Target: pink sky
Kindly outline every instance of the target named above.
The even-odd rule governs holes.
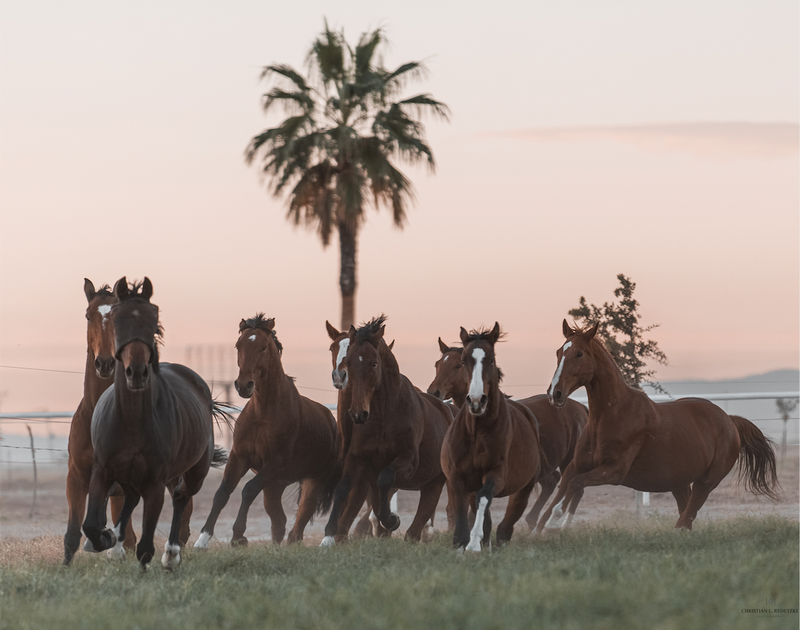
[[[385,312],[401,370],[423,389],[432,379],[438,336],[455,343],[459,328],[499,323],[509,334],[498,355],[509,393],[522,397],[543,391],[552,376],[563,318],[582,296],[597,304],[612,299],[618,272],[635,280],[644,324],[661,324],[652,334],[671,361],[657,372],[661,380],[736,378],[777,368],[797,368],[800,329],[798,3],[675,2],[655,7],[634,2],[566,3],[492,12],[483,4],[352,2],[341,8],[317,1],[294,5],[141,2],[125,7],[96,2],[9,1],[0,6],[0,365],[82,372],[85,357],[84,276],[98,284],[149,276],[166,331],[163,359],[183,362],[187,346],[218,344],[232,354],[239,320],[261,311],[275,317],[287,371],[297,377],[301,392],[323,402],[334,402],[324,321],[338,322],[338,251],[322,249],[316,236],[285,223],[285,201],[271,198],[242,154],[249,139],[271,123],[259,110],[261,66],[282,61],[302,69],[309,44],[324,24],[343,28],[352,42],[366,29],[382,25],[391,41],[386,65],[425,59],[431,75],[407,93],[429,92],[452,108],[452,123],[425,120],[438,165],[436,175],[404,167],[416,185],[416,201],[403,232],[374,210],[360,238],[358,320]],[[73,410],[82,394],[82,375],[0,368],[0,411]]]

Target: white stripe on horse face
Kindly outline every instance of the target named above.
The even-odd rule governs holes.
[[[254,334],[247,338],[251,341],[256,341],[257,337],[255,334]]]
[[[482,373],[483,369],[483,360],[485,357],[485,351],[479,348],[474,348],[472,351],[472,355],[475,360],[475,364],[470,384],[468,395],[469,399],[477,400],[484,395],[484,389]]]
[[[556,386],[559,380],[564,366],[565,358],[565,354],[567,350],[572,346],[572,342],[566,342],[562,348],[562,356],[556,371],[552,380],[550,388],[548,393],[552,397]]]
[[[102,328],[105,329],[106,324],[108,316],[113,306],[110,305],[100,305],[97,309],[102,318]]]
[[[340,369],[341,364],[345,357],[349,346],[349,338],[346,338],[339,342],[339,350],[337,356],[335,368],[336,370]]]

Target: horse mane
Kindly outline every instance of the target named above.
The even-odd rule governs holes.
[[[264,331],[270,335],[274,342],[280,355],[282,355],[283,346],[278,339],[276,333],[273,328],[275,322],[274,318],[266,318],[264,313],[257,313],[254,317],[243,321],[240,325],[240,333],[248,329],[256,329]]]
[[[378,332],[385,323],[388,318],[385,314],[382,314],[374,318],[357,329],[356,330],[356,340],[363,343],[367,341]]]
[[[100,297],[115,297],[109,284],[105,284],[95,291],[95,296]]]
[[[467,340],[465,344],[475,341],[482,340],[488,340],[492,330],[483,328],[478,330],[474,329],[470,331],[467,336]],[[506,336],[505,331],[500,331],[498,338],[498,342],[503,341]]]

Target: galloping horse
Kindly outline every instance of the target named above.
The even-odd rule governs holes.
[[[555,406],[564,406],[569,395],[581,386],[586,386],[589,402],[589,421],[577,444],[574,460],[564,473],[559,492],[542,518],[549,528],[560,528],[569,523],[585,487],[608,484],[621,485],[645,492],[673,492],[680,515],[675,527],[691,530],[698,511],[711,493],[739,460],[740,474],[750,491],[776,500],[778,486],[773,445],[754,424],[743,418],[728,415],[719,407],[704,399],[688,398],[656,404],[643,392],[627,385],[619,369],[601,342],[595,338],[598,324],[584,330],[573,329],[563,320],[563,331],[566,341],[557,351],[558,365],[548,392],[550,400]]]
[[[106,284],[97,290],[89,279],[84,280],[84,292],[88,302],[86,311],[87,327],[87,356],[85,369],[84,394],[71,422],[68,446],[69,453],[66,492],[69,509],[67,532],[64,537],[64,564],[69,564],[79,546],[81,535],[81,521],[84,515],[92,469],[93,453],[91,438],[91,421],[93,412],[100,396],[113,382],[114,364],[114,329],[109,316],[110,310],[118,301]],[[112,520],[117,520],[122,508],[123,496],[121,491],[110,496]],[[130,522],[126,530],[125,545],[129,550],[135,548],[136,538]],[[86,550],[93,550],[89,542]]]
[[[241,397],[248,399],[236,423],[232,447],[222,481],[214,497],[212,509],[194,546],[206,549],[218,517],[238,483],[250,468],[257,473],[243,488],[241,505],[233,528],[232,545],[246,545],[245,529],[248,509],[263,489],[265,509],[271,520],[272,542],[278,544],[283,540],[287,519],[280,499],[285,489],[290,483],[301,482],[301,498],[294,525],[288,536],[289,544],[302,540],[304,529],[316,510],[323,512],[329,509],[333,491],[339,475],[339,442],[334,418],[326,407],[299,394],[292,378],[286,375],[281,364],[282,347],[274,330],[275,320],[260,313],[254,317],[240,322],[237,348],[239,373],[234,386]]]
[[[492,330],[469,333],[461,327],[462,359],[470,379],[465,402],[446,434],[441,454],[441,464],[447,478],[448,495],[453,503],[456,520],[453,546],[479,552],[482,544],[490,545],[491,515],[488,509],[494,497],[510,496],[504,519],[497,528],[497,541],[502,544],[510,540],[514,525],[524,513],[531,492],[540,475],[540,454],[538,421],[530,409],[505,397],[499,389],[502,373],[495,363],[495,345],[502,334],[497,322]],[[468,497],[476,492],[476,518],[471,533],[467,521]]]
[[[115,284],[114,295],[120,300],[109,312],[115,330],[116,362],[114,384],[100,398],[93,414],[91,431],[94,454],[87,515],[83,525],[84,532],[97,550],[112,549],[111,555],[122,556],[125,533],[131,513],[140,499],[144,499],[143,530],[135,553],[144,570],[155,552],[153,540],[166,488],[172,488],[173,516],[169,536],[162,559],[162,565],[170,570],[180,565],[181,527],[187,525],[191,511],[191,497],[199,491],[211,465],[225,463],[225,454],[214,446],[213,420],[216,410],[209,388],[199,375],[182,365],[159,362],[157,345],[163,334],[158,319],[158,307],[151,303],[152,285],[148,278],[130,288],[124,276]],[[105,529],[105,499],[114,482],[118,482],[125,492],[124,506],[113,530]]]
[[[389,497],[392,488],[421,491],[416,515],[406,534],[406,539],[419,540],[425,523],[433,516],[445,481],[439,462],[442,441],[452,416],[445,405],[435,398],[419,391],[400,372],[396,359],[383,339],[385,316],[380,316],[358,329],[351,327],[348,337],[349,343],[344,365],[347,371],[350,402],[348,413],[354,423],[349,449],[345,457],[343,475],[335,490],[333,506],[322,545],[334,544],[335,539],[344,540],[368,490],[371,489],[372,504],[381,525],[390,532],[400,527],[400,518],[390,510]]]
[[[536,528],[539,515],[543,507],[558,485],[561,475],[572,460],[576,443],[588,419],[588,411],[586,407],[570,399],[563,408],[556,408],[549,404],[547,394],[539,394],[516,402],[529,408],[533,413],[539,424],[541,468],[538,482],[542,489],[525,520],[531,530]],[[442,356],[435,364],[436,374],[427,392],[443,400],[452,398],[453,404],[459,409],[464,406],[469,387],[469,374],[463,367],[461,347],[448,347],[439,337],[438,343]],[[538,524],[538,532],[544,528],[544,520]]]

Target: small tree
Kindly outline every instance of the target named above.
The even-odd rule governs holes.
[[[780,413],[784,423],[783,427],[782,444],[781,450],[782,452],[782,457],[785,457],[785,453],[787,444],[787,424],[791,414],[797,407],[800,400],[795,398],[795,399],[780,398],[776,400],[776,405],[779,413]]]
[[[632,297],[637,284],[622,274],[617,274],[620,285],[614,292],[615,297],[619,298],[619,303],[607,302],[601,307],[588,303],[582,295],[578,306],[567,313],[581,326],[599,322],[597,335],[605,345],[629,385],[639,388],[644,384],[648,384],[658,391],[665,393],[660,384],[652,379],[655,370],[647,368],[647,362],[651,360],[664,365],[668,364],[667,356],[658,348],[657,342],[643,338],[645,334],[660,325],[655,324],[642,328],[639,323],[638,302]]]

